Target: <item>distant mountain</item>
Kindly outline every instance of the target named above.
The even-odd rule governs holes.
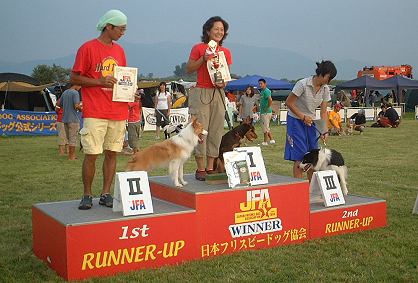
[[[298,79],[313,74],[315,67],[315,62],[311,59],[289,50],[278,48],[255,47],[232,43],[226,46],[232,50],[233,60],[231,72],[243,76],[250,74],[257,74],[277,78]],[[135,44],[127,42],[121,42],[126,52],[129,65],[138,67],[140,73],[146,76],[151,73],[156,77],[172,76],[175,66],[187,61],[192,44],[186,43],[180,43],[164,42],[153,44]],[[74,63],[75,53],[67,56],[53,59],[27,61],[19,63],[13,63],[0,61],[0,72],[15,72],[30,75],[34,67],[40,64],[45,64],[49,65],[56,64],[70,69]],[[353,60],[341,60],[335,62],[338,70],[337,80],[351,79],[356,77],[357,71],[363,67],[366,63]]]

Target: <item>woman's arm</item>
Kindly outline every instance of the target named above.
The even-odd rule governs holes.
[[[202,64],[206,62],[204,59],[204,55],[197,60],[195,60],[189,59],[189,60],[186,65],[186,71],[189,75],[190,74],[198,70]]]
[[[170,115],[170,111],[172,106],[172,98],[170,92],[167,98],[168,108],[168,115]]]
[[[301,120],[307,125],[311,126],[313,121],[312,117],[306,116],[300,111],[296,105],[296,100],[297,102],[298,98],[292,91],[287,98],[286,100],[286,104],[289,109]]]

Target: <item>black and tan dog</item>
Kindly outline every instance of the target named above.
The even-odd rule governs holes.
[[[217,158],[215,158],[214,163],[214,172],[221,173],[225,172],[225,168],[224,164],[223,153],[226,152],[233,151],[234,148],[239,147],[244,139],[245,138],[251,142],[258,138],[253,125],[253,118],[247,117],[240,125],[234,128],[225,134],[222,138],[219,150],[219,154]]]

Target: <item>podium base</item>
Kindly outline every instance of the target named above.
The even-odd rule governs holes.
[[[85,211],[78,210],[79,200],[36,204],[32,208],[33,248],[35,255],[42,260],[66,280],[79,280],[94,277],[101,277],[134,270],[158,267],[198,259],[203,259],[241,251],[269,248],[291,244],[299,244],[311,239],[382,227],[386,225],[386,204],[384,200],[351,195],[347,196],[345,205],[327,208],[322,204],[310,202],[308,181],[284,176],[268,175],[269,184],[231,189],[225,184],[209,185],[194,179],[194,175],[189,174],[184,177],[189,184],[183,188],[174,188],[168,176],[149,178],[154,210],[153,214],[123,217],[121,212],[113,213],[112,209],[98,205],[98,199],[94,199],[94,205],[92,209]]]

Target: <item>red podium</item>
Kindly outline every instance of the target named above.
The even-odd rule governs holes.
[[[154,213],[148,215],[123,217],[121,213],[113,213],[111,209],[100,206],[95,198],[93,208],[86,211],[77,210],[78,201],[71,201],[35,204],[32,210],[33,238],[33,248],[36,255],[66,280],[78,280],[93,277],[106,276],[122,272],[171,264],[175,264],[194,259],[201,259],[246,250],[269,248],[282,245],[301,243],[309,239],[381,227],[386,226],[386,201],[356,196],[348,196],[346,205],[330,209],[318,204],[309,204],[309,185],[307,181],[276,175],[269,176],[269,184],[257,186],[231,189],[224,185],[210,185],[194,180],[194,176],[186,175],[187,186],[181,189],[174,188],[168,177],[150,177],[150,185],[153,198]]]

